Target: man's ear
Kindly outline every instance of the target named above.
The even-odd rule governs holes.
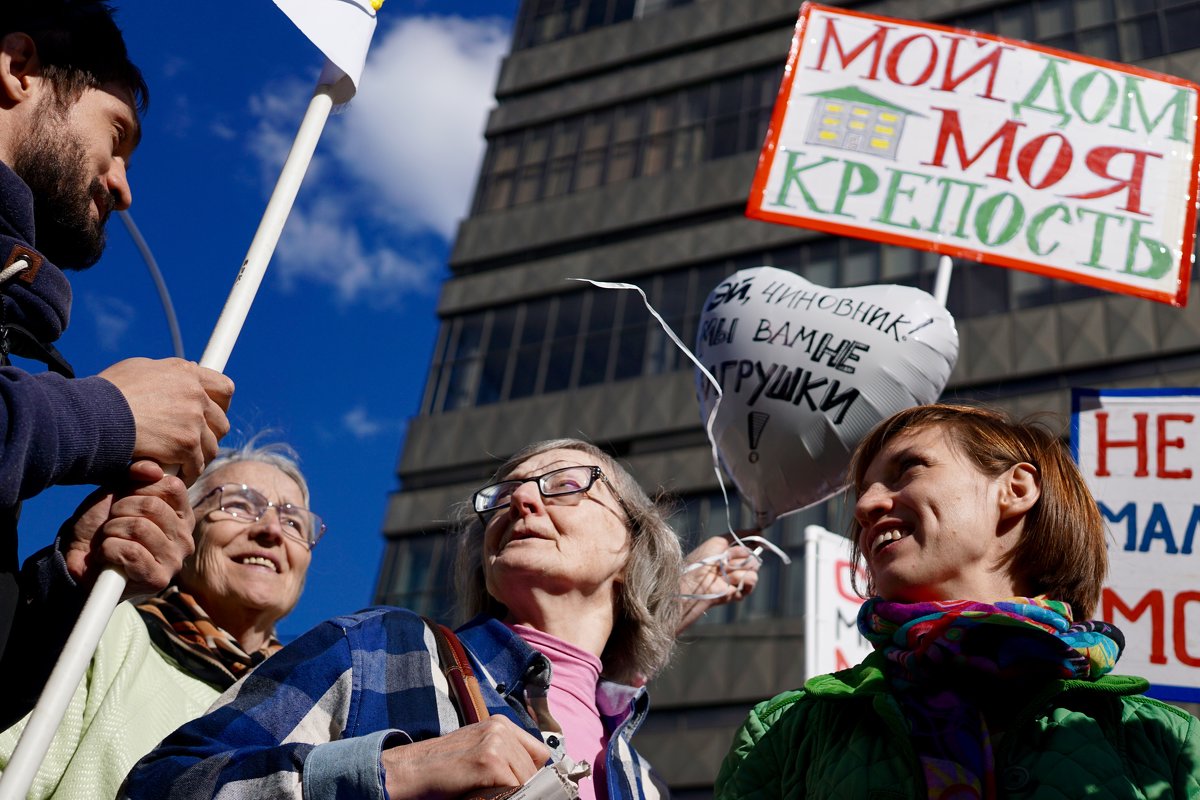
[[[1031,510],[1040,498],[1040,475],[1036,467],[1026,462],[1020,462],[1007,470],[1001,477],[1000,511],[1002,519],[1010,519],[1024,514]]]
[[[32,97],[41,71],[35,42],[28,34],[17,32],[6,34],[0,41],[0,103],[9,108]]]

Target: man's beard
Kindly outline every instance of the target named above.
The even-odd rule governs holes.
[[[106,244],[105,224],[113,206],[113,197],[98,178],[88,181],[86,151],[78,136],[66,125],[64,113],[56,108],[56,100],[48,98],[36,114],[30,135],[20,144],[12,165],[13,171],[32,189],[37,248],[59,268],[83,270],[99,261]],[[104,199],[99,219],[92,219],[93,197]]]

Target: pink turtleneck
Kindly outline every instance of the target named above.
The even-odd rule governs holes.
[[[588,761],[593,773],[579,783],[581,800],[608,800],[604,755],[608,741],[597,706],[597,689],[602,663],[595,655],[558,638],[524,625],[510,626],[512,630],[552,663],[552,676],[548,699],[551,713],[562,728],[567,754],[575,761]]]

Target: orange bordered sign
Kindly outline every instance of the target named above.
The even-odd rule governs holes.
[[[921,249],[993,265],[1014,268],[1181,306],[1185,305],[1193,252],[1197,183],[1197,84],[1121,64],[984,34],[806,4],[802,8],[767,138],[761,153],[746,214],[755,218]]]

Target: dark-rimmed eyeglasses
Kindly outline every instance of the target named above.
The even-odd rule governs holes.
[[[502,481],[486,486],[473,494],[474,509],[485,527],[491,514],[510,506],[512,496],[520,485],[530,482],[535,482],[542,497],[547,499],[563,497],[583,493],[590,489],[598,478],[606,484],[627,516],[628,512],[622,499],[598,466],[570,466],[527,478]]]
[[[258,490],[244,484],[224,484],[213,489],[196,503],[197,507],[213,496],[217,497],[218,507],[215,511],[223,512],[236,521],[247,524],[259,521],[271,508],[275,509],[284,534],[312,549],[328,529],[319,516],[306,508],[289,503],[274,504]]]

